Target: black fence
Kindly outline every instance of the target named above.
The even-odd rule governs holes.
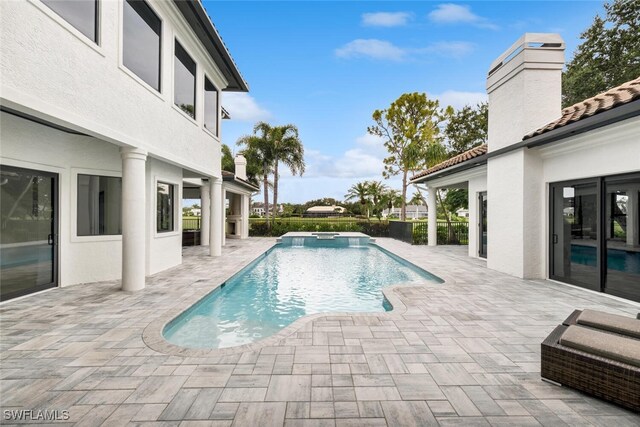
[[[425,221],[412,222],[392,221],[390,224],[390,237],[415,245],[426,245],[428,242],[428,223]],[[464,245],[468,244],[468,223],[459,221],[452,222],[442,221],[437,221],[437,245]]]

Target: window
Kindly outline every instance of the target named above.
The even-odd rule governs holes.
[[[121,235],[121,197],[122,179],[118,177],[99,176],[79,174],[78,179],[77,204],[77,236],[109,235]]]
[[[218,92],[216,88],[209,79],[205,77],[204,108],[204,126],[215,135],[218,136]]]
[[[180,44],[176,40],[175,48],[174,97],[174,101],[177,106],[191,117],[195,119],[196,64],[191,58]]]
[[[155,89],[160,91],[161,61],[161,20],[143,0],[126,0],[124,4],[123,21],[123,64],[136,75]]]
[[[97,0],[85,0],[81,1],[75,0],[42,0],[43,3],[64,19],[75,28],[90,39],[97,43],[98,41],[98,7]]]
[[[158,182],[157,185],[157,232],[169,232],[174,230],[174,185]]]

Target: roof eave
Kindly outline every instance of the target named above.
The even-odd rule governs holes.
[[[244,79],[217,31],[203,6],[199,0],[173,0],[177,7],[191,27],[225,77],[228,81],[228,85],[223,91],[246,92],[250,91],[248,85]]]
[[[640,99],[616,107],[566,125],[557,128],[538,135],[523,139],[523,145],[529,148],[537,147],[561,140],[576,135],[586,132],[634,117],[640,115]]]
[[[438,171],[410,180],[410,184],[418,184],[423,182],[432,180],[440,178],[464,171],[479,166],[483,165],[487,163],[488,155],[487,153],[476,157],[466,161]]]

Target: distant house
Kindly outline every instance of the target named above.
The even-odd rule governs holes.
[[[406,219],[417,219],[426,218],[428,215],[427,207],[423,205],[406,205]],[[394,207],[391,209],[386,209],[381,213],[384,218],[394,217],[399,218],[401,213],[401,207]]]
[[[329,217],[340,216],[345,213],[346,209],[343,207],[335,205],[329,206],[314,206],[307,209],[304,214],[305,217]]]
[[[461,218],[469,218],[469,210],[464,208],[463,208],[456,210],[456,215]]]
[[[252,214],[261,216],[262,218],[265,214],[265,210],[264,206],[265,206],[263,202],[253,202],[251,210]],[[284,209],[283,205],[278,205],[277,213],[279,214],[283,213]],[[273,204],[269,204],[269,214],[271,215],[274,209],[274,205]]]

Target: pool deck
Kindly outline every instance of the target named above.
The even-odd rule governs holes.
[[[540,381],[540,341],[574,309],[593,308],[634,316],[640,309],[640,305],[553,282],[522,280],[487,269],[484,261],[466,257],[466,247],[419,247],[388,239],[376,239],[379,245],[446,280],[445,284],[414,287],[395,287],[387,293],[399,310],[371,315],[319,315],[300,320],[281,336],[246,349],[199,353],[164,351],[153,343],[153,327],[171,312],[179,312],[268,249],[276,239],[256,238],[228,241],[221,258],[205,257],[206,247],[185,248],[183,265],[147,278],[147,288],[134,294],[121,292],[117,282],[95,283],[56,289],[0,305],[0,404],[3,425],[9,425],[5,410],[67,410],[70,418],[59,424],[96,425],[154,424],[172,426],[371,426],[486,425],[595,425],[638,426],[640,415],[566,388]]]

